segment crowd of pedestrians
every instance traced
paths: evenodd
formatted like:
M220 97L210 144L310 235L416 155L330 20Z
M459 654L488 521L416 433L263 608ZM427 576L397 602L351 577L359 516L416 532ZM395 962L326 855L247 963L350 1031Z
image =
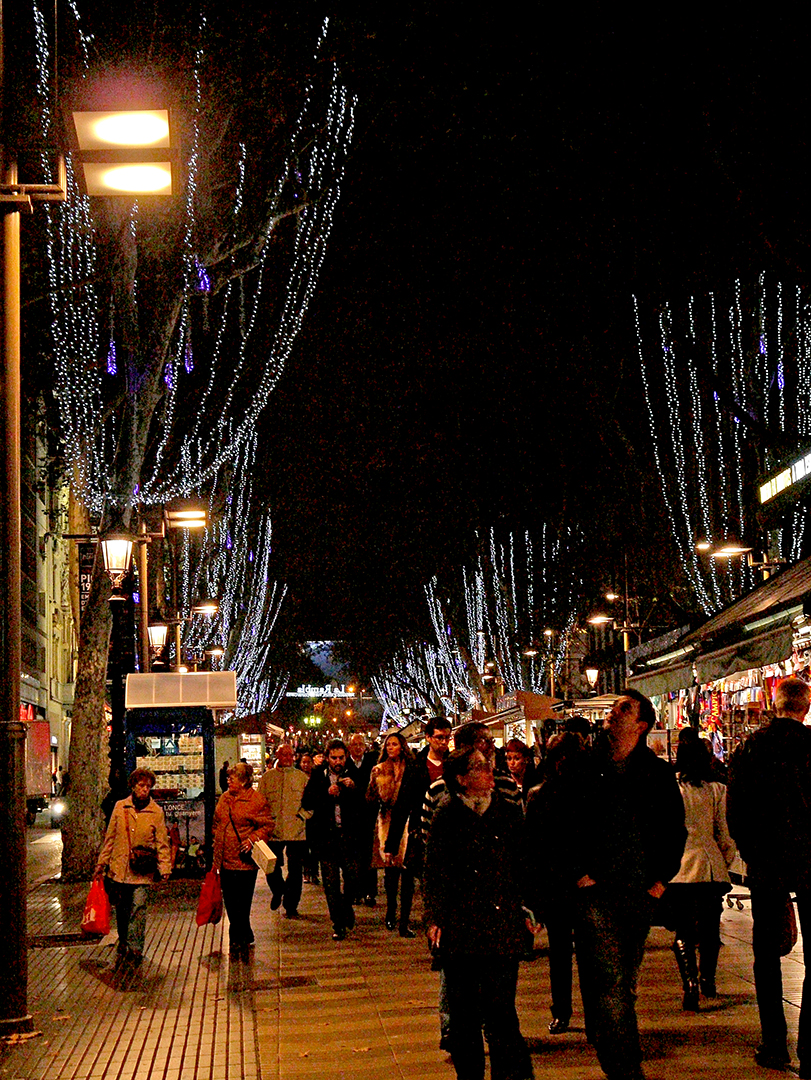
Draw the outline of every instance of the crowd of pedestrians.
M775 688L776 719L752 735L731 756L728 788L719 777L709 744L691 727L680 731L674 768L646 746L656 715L647 697L628 689L615 701L599 732L575 717L545 743L543 762L520 740L512 739L498 755L487 724L469 722L452 735L449 720L436 717L426 724L426 744L415 756L400 733L388 733L377 750L357 733L347 744L335 739L317 756L283 744L255 790L250 764L224 765L214 822L213 866L219 873L230 926L230 959L248 961L253 940L249 915L258 871L250 853L257 840L268 840L277 862L267 877L271 908L296 919L304 879L322 882L336 943L355 928L355 905L377 906L379 869L383 871L386 928L405 938L417 937L410 918L416 881L421 881L426 937L439 978L440 1047L448 1049L459 1080L483 1080L487 1040L493 1080L527 1080L533 1075L530 1055L521 1033L515 1002L519 962L530 957L541 924L548 930L552 1037L568 1030L572 1015L573 954L576 960L587 1036L608 1080L644 1080L635 1002L645 943L652 924L674 931L673 950L682 986L681 1008L692 1012L715 995L723 894L731 888L729 872L737 847L747 864L752 895L754 972L762 1035L755 1059L766 1068L785 1069L790 1061L779 962L792 942L793 891L802 924L811 907L811 732L802 722L811 706L811 688L799 678L786 678ZM167 872L168 849L161 810L149 794L155 778L145 770L135 770L130 798L116 805L96 869L122 889L119 913L119 954L141 956L147 887L133 872L132 852L149 833L161 875ZM801 1077L811 1077L810 1012L801 1009L798 1051Z

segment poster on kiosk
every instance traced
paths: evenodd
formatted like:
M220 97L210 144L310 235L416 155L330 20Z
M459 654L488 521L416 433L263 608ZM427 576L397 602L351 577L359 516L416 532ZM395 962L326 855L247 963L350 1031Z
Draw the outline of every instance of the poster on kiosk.
M234 672L197 672L193 673L136 673L127 676L126 699L126 747L127 769L146 768L155 773L156 781L152 794L163 808L172 847L173 873L180 876L201 874L210 855L213 817L217 796L214 743L215 711L235 708L236 702L236 681Z

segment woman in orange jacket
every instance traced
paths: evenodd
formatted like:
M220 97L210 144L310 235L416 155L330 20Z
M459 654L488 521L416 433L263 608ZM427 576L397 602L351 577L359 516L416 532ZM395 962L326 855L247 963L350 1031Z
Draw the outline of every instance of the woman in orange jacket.
M267 802L253 787L253 770L251 765L240 762L228 769L228 789L220 798L214 814L213 831L214 837L213 868L220 872L223 900L229 922L229 959L248 962L254 937L250 921L250 914L258 869L250 854L255 842L269 839L273 832L274 820Z

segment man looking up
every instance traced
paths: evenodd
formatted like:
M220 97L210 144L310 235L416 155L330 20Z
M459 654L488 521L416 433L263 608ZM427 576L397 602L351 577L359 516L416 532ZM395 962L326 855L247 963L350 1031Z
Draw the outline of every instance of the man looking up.
M293 747L283 743L276 750L276 767L265 772L258 784L258 790L267 800L275 819L274 839L269 844L277 857L276 866L267 879L271 894L271 909L276 911L284 902L284 912L287 918L298 919L298 906L302 893L303 860L306 853L306 819L311 815L302 809L301 802L307 779L304 773L293 767L295 758ZM287 862L287 877L282 877L285 858Z
M455 750L475 749L482 753L491 771L495 762L495 744L487 725L481 722L471 722L460 727L455 734ZM433 817L442 799L449 794L444 778L440 777L428 786L422 803L420 829L423 851L426 845ZM444 967L440 972L438 1005L440 1018L440 1049L447 1050L451 1047L450 1011ZM506 801L514 803L523 810L520 791L511 777L495 774L493 778L495 788L499 790ZM438 740L435 733L434 738L439 748L445 740L441 736ZM417 826L415 821L413 832L417 833ZM432 745L429 740L429 754Z
M583 769L574 778L571 796L572 875L577 885L576 946L587 1032L608 1080L644 1080L635 1006L636 985L654 909L669 880L678 872L686 837L683 803L674 772L646 746L646 737L656 718L651 702L636 690L624 690L604 722L604 737L585 759ZM532 842L544 842L539 835Z
M416 762L421 790L415 811L409 824L409 834L413 839L413 854L409 855L413 870L417 876L421 876L424 850L424 838L422 834L422 807L427 791L434 782L442 778L445 760L448 756L451 737L451 722L443 717L432 717L427 721L425 729L426 746L422 748L416 756ZM418 849L415 841L418 837L420 842Z
M800 1077L811 1078L811 1003L808 974L811 945L811 730L803 724L811 703L811 687L798 677L782 678L775 690L775 718L767 725L750 734L731 757L727 801L728 827L747 866L752 901L754 973L762 1039L754 1057L760 1066L783 1070L789 1063L786 1020L783 1007L781 961L787 907L791 891L795 891L803 938L805 976L803 983L797 1047Z
M357 873L356 864L357 836L363 792L359 794L353 780L345 775L347 752L346 744L339 740L334 740L327 745L327 761L313 770L302 796L302 809L312 812L311 838L313 854L322 863L322 878L329 912L333 925L333 941L345 940L347 930L354 928L355 922L352 900L355 894ZM340 883L343 872L343 889Z

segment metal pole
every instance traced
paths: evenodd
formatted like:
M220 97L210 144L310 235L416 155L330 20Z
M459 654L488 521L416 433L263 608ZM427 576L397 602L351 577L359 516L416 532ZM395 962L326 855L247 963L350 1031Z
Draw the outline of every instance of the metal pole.
M148 628L149 618L149 593L147 543L145 535L146 527L142 525L143 540L139 540L137 547L138 570L140 603L139 609L141 672L150 672L150 658Z
M0 620L0 924L4 929L6 946L0 964L0 1035L33 1030L33 1021L27 1007L28 980L26 918L25 727L20 721L21 618L20 408L20 354L21 332L20 288L20 211L6 207L3 216L2 264L0 268L2 299L2 328L3 369L0 384L0 422L2 426L2 466L0 470L0 582L4 591L3 616ZM17 183L16 161L3 162L4 184Z

